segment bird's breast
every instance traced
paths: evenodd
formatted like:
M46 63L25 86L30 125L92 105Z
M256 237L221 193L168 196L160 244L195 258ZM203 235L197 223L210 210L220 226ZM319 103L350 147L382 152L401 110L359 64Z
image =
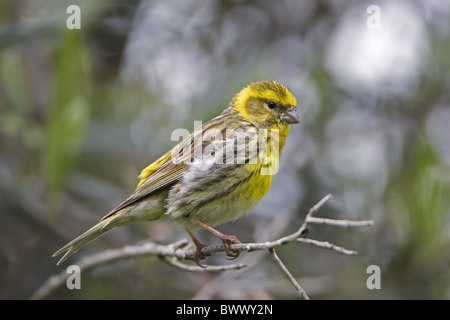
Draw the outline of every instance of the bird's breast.
M183 179L172 187L167 198L167 214L178 223L180 227L193 230L198 229L197 221L201 221L212 226L216 226L239 218L249 212L262 198L266 194L270 187L272 175L261 175L262 166L259 164L230 165L222 164L213 169L207 174L194 173L188 171Z

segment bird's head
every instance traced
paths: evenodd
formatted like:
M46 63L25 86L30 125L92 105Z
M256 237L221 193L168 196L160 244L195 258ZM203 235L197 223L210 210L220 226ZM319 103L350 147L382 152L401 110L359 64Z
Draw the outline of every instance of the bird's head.
M244 119L252 123L259 128L273 128L288 129L290 124L299 123L300 121L296 111L297 103L295 96L284 86L274 81L265 80L252 83L244 88L236 94L231 103L231 108L238 112Z

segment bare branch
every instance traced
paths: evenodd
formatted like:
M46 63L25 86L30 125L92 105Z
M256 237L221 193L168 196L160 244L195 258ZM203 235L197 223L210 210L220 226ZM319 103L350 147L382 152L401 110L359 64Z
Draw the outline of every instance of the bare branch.
M342 220L323 218L309 217L307 220L308 223L322 224L333 225L331 226L347 227L345 228L351 227L372 226L375 224L372 220L363 220L359 221L349 220Z
M208 266L205 268L201 268L180 262L182 260L193 260L195 254L195 250L183 248L190 242L184 239L168 245L163 245L148 241L146 241L116 249L107 250L84 258L77 264L81 271L85 271L96 267L105 264L122 259L147 256L151 255L160 257L164 261L175 267L188 271L195 271L197 272L235 270L243 268L247 266L243 264L238 264L214 266ZM280 246L293 242L308 243L323 248L332 250L342 254L351 255L357 254L356 251L349 250L324 241L303 238L304 234L308 227L308 223L323 224L344 227L352 227L369 226L373 225L373 221L369 220L358 221L350 220L341 220L313 217L313 214L319 210L328 200L332 199L331 194L328 194L309 210L300 228L295 232L287 236L272 241L249 243L243 243L231 245L230 249L238 252L247 251L247 252L264 250L270 252L274 259L288 277L302 298L309 299L307 295L276 254L274 249ZM47 297L66 283L67 275L64 271L48 278L46 282L37 290L32 294L31 299L42 299ZM218 252L225 251L225 246L204 247L201 252L206 256Z
M280 267L284 273L285 273L296 290L300 297L306 300L309 300L309 296L307 294L304 290L296 280L294 276L292 275L284 264L278 256L275 251L275 249L270 249L269 252Z
M344 248L330 243L326 241L321 241L305 238L299 238L295 240L298 242L310 244L323 248L332 250L342 254L349 255L357 255L357 251L349 250Z
M81 271L86 271L94 268L98 266L122 259L134 257L153 255L160 256L174 256L184 260L184 252L177 250L188 244L188 240L184 239L168 245L161 245L148 241L137 243L139 244L125 246L121 248L108 250L86 257L81 260L77 264ZM65 284L68 276L66 272L64 271L52 276L37 290L33 293L30 299L44 299L50 295Z
M206 269L195 265L190 265L182 263L175 257L161 256L161 259L167 263L171 265L187 271L194 272L214 271L238 270L246 267L246 265L245 264L241 264L219 265L206 265Z
M265 254L242 255L240 261L246 264L247 268L230 272L225 272L220 274L216 277L205 283L191 298L193 300L207 300L212 298L219 293L225 294L225 299L241 299L247 295L246 290L249 290L248 286L235 290L236 286L232 284L236 282L242 283L249 275L261 262L265 256ZM276 238L284 231L295 213L295 208L286 208L275 215L275 217L267 224L263 224L256 226L253 237L256 242L263 242L269 239ZM266 253L262 251L259 253Z

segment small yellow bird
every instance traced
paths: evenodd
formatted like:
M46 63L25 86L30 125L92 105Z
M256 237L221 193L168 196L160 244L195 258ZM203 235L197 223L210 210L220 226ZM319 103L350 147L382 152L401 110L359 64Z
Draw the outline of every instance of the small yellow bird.
M235 95L228 107L219 115L196 129L172 149L146 168L142 170L137 188L127 199L102 218L100 222L55 252L53 257L65 252L58 265L90 242L115 227L147 221L166 219L174 221L178 226L187 231L196 246L194 261L201 267L200 260L204 258L200 250L205 246L198 241L192 232L203 228L210 231L222 240L228 257L235 258L240 254L231 250L229 245L239 243L235 236L226 235L213 228L214 227L239 218L250 211L269 190L273 176L278 168L279 157L292 123L299 123L299 118L296 112L296 98L286 87L274 81L258 81L247 86Z

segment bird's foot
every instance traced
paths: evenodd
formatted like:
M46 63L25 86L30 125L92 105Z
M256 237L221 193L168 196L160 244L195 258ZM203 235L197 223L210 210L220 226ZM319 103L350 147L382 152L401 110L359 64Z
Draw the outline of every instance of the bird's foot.
M234 244L238 244L242 243L237 239L237 237L233 235L229 235L221 234L221 236L219 236L223 243L225 248L225 252L228 258L226 259L231 260L233 260L237 258L240 254L240 252L231 250L230 246Z
M189 231L187 231L194 243L196 247L196 250L194 255L193 260L198 266L202 268L206 268L206 266L202 265L199 261L205 259L206 256L201 252L202 249L208 247L208 245L203 244L195 237L193 233L188 230Z
M211 232L219 238L221 239L225 248L225 252L229 260L233 260L237 258L240 254L240 252L238 251L234 251L229 247L234 244L238 244L242 243L237 239L237 237L233 235L228 235L224 234L210 226L200 221L199 224L206 229Z

